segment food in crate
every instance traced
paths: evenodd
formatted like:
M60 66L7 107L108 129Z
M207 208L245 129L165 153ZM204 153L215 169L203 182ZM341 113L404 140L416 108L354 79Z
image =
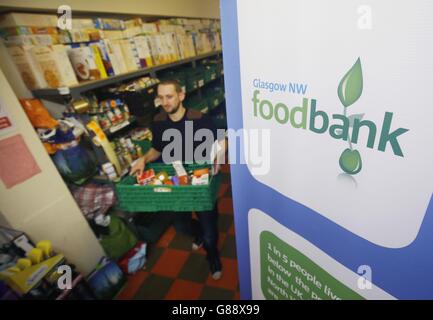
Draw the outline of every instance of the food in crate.
M170 177L166 171L161 171L155 174L154 169L147 170L142 173L137 175L137 185L150 185L154 186L163 185L177 186L182 185L205 185L209 184L209 169L205 168L193 170L189 176L187 174L185 170L180 162L172 163L175 169L176 175Z
M137 176L137 183L140 185L146 185L153 181L155 177L155 174L153 169L149 169L151 170L147 170L138 175Z

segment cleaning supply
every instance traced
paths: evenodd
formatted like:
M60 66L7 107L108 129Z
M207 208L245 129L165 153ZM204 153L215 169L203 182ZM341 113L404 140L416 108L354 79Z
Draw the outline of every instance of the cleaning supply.
M43 241L39 241L36 245L36 248L38 248L42 250L44 257L44 259L47 259L51 257L52 255L52 243L48 240L41 240Z
M19 260L18 258L16 265L20 270L24 270L32 266L32 261L30 259L26 258L20 258Z
M41 249L37 248L33 248L27 253L27 257L30 259L33 264L39 264L42 260L43 262L43 252Z

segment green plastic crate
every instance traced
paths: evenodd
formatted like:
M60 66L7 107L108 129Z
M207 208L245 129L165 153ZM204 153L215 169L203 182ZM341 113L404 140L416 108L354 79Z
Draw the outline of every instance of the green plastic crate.
M221 180L220 174L215 176L210 176L210 180L208 185L194 185L172 186L167 185L155 186L136 186L136 178L129 176L125 178L120 182L116 184L116 191L118 199L118 205L120 209L129 212L164 212L168 211L179 212L205 211L212 210L216 201ZM154 169L156 174L161 171L165 171L170 175L175 175L174 166L160 163L152 163L147 165L145 169ZM210 170L211 166L206 164L184 164L184 168L188 172L192 170L208 167Z
M185 101L185 106L188 108L198 110L204 113L207 113L209 110L209 103L208 99L204 98L205 99L201 99L195 96L191 98L190 98Z
M211 81L216 79L217 77L217 69L216 65L208 65L205 67L204 74L204 82L207 83Z
M215 88L211 88L205 91L204 95L208 102L210 109L216 108L218 105L224 101L224 90L220 87L213 87Z
M204 85L204 74L202 70L198 70L194 69L196 70L189 70L189 71L185 73L186 79L186 91L187 93L193 91L198 88Z

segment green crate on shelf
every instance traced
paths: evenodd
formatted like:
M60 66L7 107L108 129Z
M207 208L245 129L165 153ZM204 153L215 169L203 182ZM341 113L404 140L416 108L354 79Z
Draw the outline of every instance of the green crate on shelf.
M192 91L204 85L204 74L202 69L190 69L185 73L186 79L186 91L187 93Z
M209 109L209 102L206 98L202 99L201 99L197 97L193 97L188 99L185 101L185 106L188 108L198 110L204 113L207 113Z
M207 83L211 81L216 79L217 75L217 69L216 65L207 65L204 70L204 82Z
M209 185L194 185L172 186L167 185L155 186L142 186L134 185L137 178L129 176L125 178L120 182L116 184L116 192L118 199L118 205L120 209L129 212L159 212L163 211L186 212L196 211L196 212L212 210L216 201L221 181L220 175L210 176ZM151 163L146 166L147 169L154 169L155 173L162 171L166 171L170 176L175 174L173 166L161 163ZM207 164L184 164L185 170L188 172L192 170L204 168L212 168Z
M212 109L216 107L221 103L223 102L224 98L224 90L220 87L215 87L205 91L204 95L208 102L210 109Z

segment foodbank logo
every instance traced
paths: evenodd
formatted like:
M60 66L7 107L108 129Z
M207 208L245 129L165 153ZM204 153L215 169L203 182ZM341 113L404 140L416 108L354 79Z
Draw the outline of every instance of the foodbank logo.
M358 100L362 93L363 87L362 67L361 66L360 58L358 58L354 65L351 68L344 76L341 80L338 87L338 97L343 106L343 116L347 118L347 109L351 106ZM347 138L349 148L346 148L341 154L339 160L340 169L349 174L356 174L360 172L362 168L362 160L360 152L353 148L350 137ZM357 114L348 119L362 119L364 114ZM349 126L354 123L354 121L350 121Z
M363 91L363 79L361 63L359 57L354 64L339 82L338 89L338 96L343 108L342 114L329 114L319 109L317 100L303 97L301 105L297 105L290 108L283 102L276 102L264 99L259 99L260 90L254 90L252 99L253 107L253 116L268 121L276 121L278 125L288 125L295 129L308 130L316 134L327 134L334 139L346 141L349 146L341 152L339 159L339 166L347 174L354 175L360 172L363 166L360 152L353 146L364 143L367 148L374 149L381 152L387 152L392 151L395 156L404 157L399 138L410 129L398 128L393 130L392 121L394 116L393 112L385 112L381 126L370 120L364 119L364 113L348 115L348 109L355 106ZM359 139L361 129L368 134L365 143Z

